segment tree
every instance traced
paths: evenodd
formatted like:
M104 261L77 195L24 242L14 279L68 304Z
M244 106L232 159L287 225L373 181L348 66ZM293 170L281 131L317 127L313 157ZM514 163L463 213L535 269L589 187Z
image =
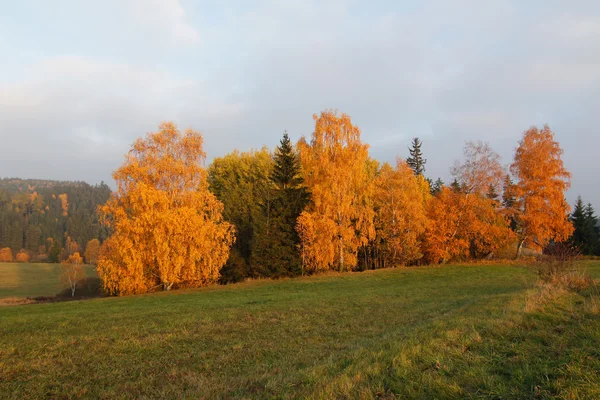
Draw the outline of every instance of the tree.
M500 157L487 143L480 141L469 141L465 144L463 152L465 158L463 162L456 161L451 170L452 174L465 193L472 193L485 194L496 193L500 190L503 179L505 175L504 170L500 162Z
M85 252L85 261L90 264L96 265L100 254L100 241L97 239L91 239L87 244Z
M85 274L82 267L83 260L79 253L75 251L75 253L68 256L68 258L61 263L61 281L69 286L71 292L71 296L74 297L76 286L79 280L85 277Z
M579 248L582 253L588 255L594 255L597 249L598 243L598 238L595 228L598 220L591 204L585 205L579 195L569 218L574 228L573 233L570 239L571 243Z
M214 282L218 279L220 270L226 261L234 238L233 227L222 219L223 206L208 189L207 173L202 164L205 159L202 135L190 129L182 134L173 123L162 123L158 131L136 141L122 166L113 173L117 188L108 201L100 210L103 223L108 224L113 232L103 245L97 268L105 289L108 293L122 295L147 292L159 288L169 290L175 285L182 287L195 287Z
M515 202L517 226L516 230L518 239L517 253L518 257L524 244L540 250L544 248L550 241L562 242L570 237L573 231L573 227L568 218L570 208L564 197L564 193L570 186L570 174L564 167L561 157L563 152L547 124L541 130L536 127L531 128L525 132L516 151L511 170L514 177L518 180L515 186Z
M395 170L387 163L383 165L375 182L375 204L376 214L375 221L377 235L381 240L383 249L387 264L400 265L406 265L414 263L422 258L421 239L425 232L428 221L426 214L426 205L429 199L429 187L422 175L415 175L406 162L397 159Z
M60 258L61 248L57 241L53 240L48 251L48 261L52 263L57 263L61 261Z
M22 249L16 254L15 258L17 262L21 262L24 263L29 262L30 258L30 256L28 252L24 249Z
M595 212L591 204L589 202L585 208L585 215L587 224L586 229L587 234L586 235L586 245L584 249L585 254L592 255L596 254L600 246L598 235L596 231L596 226L598 223L598 219L595 214Z
M341 271L357 266L357 250L376 236L373 222L374 212L370 202L373 186L368 174L368 145L361 143L359 128L353 125L349 116L345 114L338 115L333 111L324 111L319 115L314 115L315 129L309 144L304 137L298 143L303 176L305 184L311 196L311 201L298 219L297 229L301 240L301 253L304 265L311 271L326 270L335 268Z
M274 152L274 164L270 179L272 183L269 202L263 201L261 207L262 215L256 228L251 257L252 270L262 276L274 277L291 276L301 273L301 259L298 249L300 240L295 228L297 219L307 203L307 195L300 172L300 165L299 158L286 132Z
M13 259L12 250L8 247L4 248L3 247L0 251L0 262L9 262L13 261Z
M418 137L414 137L412 141L411 146L409 149L410 157L407 158L406 161L409 166L413 171L415 175L423 175L425 171L425 165L427 161L423 156L421 149L422 143Z
M226 283L240 281L249 277L262 277L266 272L251 262L253 250L257 243L257 233L263 229L272 207L275 187L270 177L273 172L274 162L270 151L266 148L244 152L235 151L222 157L214 159L208 170L210 189L224 205L223 216L225 220L235 226L236 238L227 262L221 272L221 282Z
M480 258L490 255L507 245L513 238L512 232L509 228L505 217L497 211L493 200L482 194L472 193L470 194L444 187L438 195L433 197L428 204L427 213L430 222L427 226L424 242L424 252L427 261L431 263L445 262L455 259Z
M442 188L444 187L444 182L441 178L437 178L437 180L431 185L431 189L430 192L432 195L436 195L440 193Z

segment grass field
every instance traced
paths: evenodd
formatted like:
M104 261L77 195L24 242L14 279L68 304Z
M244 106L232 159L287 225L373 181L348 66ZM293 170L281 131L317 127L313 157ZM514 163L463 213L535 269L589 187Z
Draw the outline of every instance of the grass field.
M65 287L60 281L61 268L59 264L35 263L0 263L0 298L19 297L54 296ZM90 266L83 266L87 276L96 276L94 267Z
M257 281L223 287L121 298L112 298L0 308L0 397L17 399L28 398L425 398L550 398L583 399L600 398L600 316L587 294L565 293L541 301L533 272L514 266L445 266L314 277L277 281ZM588 263L588 270L599 279L600 263Z

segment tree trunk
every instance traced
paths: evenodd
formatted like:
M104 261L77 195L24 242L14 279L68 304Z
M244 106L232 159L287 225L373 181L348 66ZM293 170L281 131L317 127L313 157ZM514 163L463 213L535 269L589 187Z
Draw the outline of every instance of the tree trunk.
M518 245L517 248L516 257L514 258L519 259L520 257L520 256L523 244L524 244L525 239L521 239L523 240L520 240Z

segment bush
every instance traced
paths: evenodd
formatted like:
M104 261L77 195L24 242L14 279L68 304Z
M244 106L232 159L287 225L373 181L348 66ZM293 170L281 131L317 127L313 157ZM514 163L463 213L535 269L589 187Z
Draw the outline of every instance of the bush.
M22 249L21 250L19 253L17 253L15 258L17 262L21 262L25 263L29 261L30 260L30 256L26 250Z

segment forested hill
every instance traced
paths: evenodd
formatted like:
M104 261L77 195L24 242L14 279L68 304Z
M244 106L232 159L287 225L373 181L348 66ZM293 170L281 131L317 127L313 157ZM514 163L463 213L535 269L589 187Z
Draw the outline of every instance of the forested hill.
M81 181L58 181L34 179L2 178L0 182L0 248L11 248L13 255L23 249L31 260L44 260L49 258L56 262L61 253L83 252L87 243L93 239L104 240L107 235L106 229L100 226L96 210L98 205L105 203L112 190L104 183L93 186Z

